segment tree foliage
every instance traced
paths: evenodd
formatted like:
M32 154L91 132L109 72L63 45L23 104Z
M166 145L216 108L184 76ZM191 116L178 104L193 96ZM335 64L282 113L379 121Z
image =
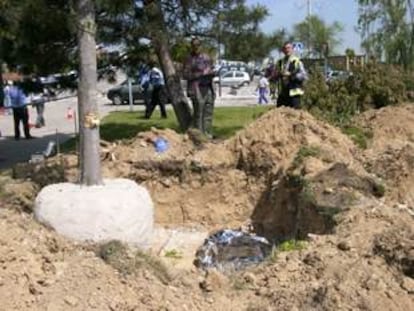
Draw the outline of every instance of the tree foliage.
M349 126L352 117L356 114L372 108L377 109L386 106L399 104L403 102L407 99L407 87L401 77L404 76L403 72L395 66L383 64L370 63L367 66L354 71L353 75L346 80L338 80L327 84L323 75L317 71L314 72L306 85L306 89L304 97L304 106L314 114L323 118L336 125L344 127Z
M302 22L295 24L293 34L295 39L304 42L308 46L311 53L320 57L326 54L326 48L328 47L331 53L336 50L335 49L341 42L339 35L343 30L343 26L339 22L335 22L330 25L326 24L322 19L315 15L311 15Z
M243 1L228 1L227 6L220 8L217 15L213 20L213 25L212 30L216 35L219 42L224 45L225 49L224 58L245 61L258 60L268 56L271 51L281 46L285 35L285 31L276 31L272 34L266 34L261 31L259 26L269 14L268 9L261 5L255 5L251 7L245 5Z
M414 68L414 1L410 0L397 0L393 1L385 0L359 0L359 19L358 21L359 29L362 39L362 45L368 54L379 59L384 59L387 63L403 65L405 69Z

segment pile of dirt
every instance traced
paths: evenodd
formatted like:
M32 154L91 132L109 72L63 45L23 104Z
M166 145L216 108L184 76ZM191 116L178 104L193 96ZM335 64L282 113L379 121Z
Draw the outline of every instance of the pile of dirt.
M405 205L414 212L414 109L414 105L410 104L406 104L400 106L388 107L378 110L369 111L361 115L355 120L356 125L371 133L373 137L364 153L364 165L367 171L376 175L383 180L386 185L387 197L392 201Z
M412 267L414 262L414 238L411 215L393 200L398 193L406 200L412 185L402 185L412 178L412 144L410 131L404 127L414 116L412 107L402 106L369 113L360 117L358 125L374 133L369 149L362 151L341 131L314 118L306 112L285 108L271 110L227 141L207 143L194 140L190 135L180 135L172 131L154 129L126 142L105 145L102 155L104 176L130 178L147 187L154 201L156 225L173 228L201 226L205 230L240 227L247 228L267 237L272 242L306 240L305 247L287 249L275 248L268 260L259 266L226 275L213 270L207 272L178 264L180 249L161 254L158 250L144 255L111 242L103 252L100 246L74 243L35 223L30 214L30 199L51 175L52 181L77 181L76 157L70 156L50 161L44 165L34 165L15 170L15 176L25 180L24 195L19 197L19 181L13 181L5 188L8 208L0 209L0 299L5 310L308 310L413 310L414 279ZM158 154L153 142L160 136L169 142L169 149ZM397 126L389 124L388 114L398 115L401 121L395 119ZM24 203L26 208L15 208ZM397 181L397 187L390 186Z
M228 142L229 147L235 152L238 160L238 167L253 174L275 173L280 170L286 170L294 161L303 160L309 155L300 154L312 149L318 154L308 156L319 159L317 163L313 162L307 174L314 174L338 161L358 171L363 170L358 161L358 150L351 140L339 130L323 122L317 120L307 112L281 108L267 113L251 124Z

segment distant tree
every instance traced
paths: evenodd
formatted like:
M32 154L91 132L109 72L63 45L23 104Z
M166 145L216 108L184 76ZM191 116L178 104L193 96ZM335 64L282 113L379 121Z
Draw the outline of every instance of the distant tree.
M348 47L345 51L345 55L350 58L354 58L356 54L354 50L355 49L349 48Z
M272 34L266 34L260 30L260 24L269 14L268 10L265 6L257 5L250 7L245 5L243 1L227 1L227 3L220 7L213 23L212 31L216 34L217 38L225 47L225 53L224 57L228 59L244 61L256 60L260 60L267 56L273 50L277 48L282 44L284 37L284 31L276 31Z
M322 19L315 15L311 15L302 22L298 23L294 27L293 35L295 39L303 42L307 45L310 52L322 58L327 52L331 54L335 49L341 42L339 35L343 30L343 26L339 22L335 22L328 26ZM328 47L329 51L325 51Z
M4 85L3 84L2 74L3 72L3 63L7 63L10 61L14 48L14 44L16 37L18 22L18 17L19 13L17 3L16 1L8 0L0 0L0 86ZM3 102L4 95L2 86L0 89L0 103L4 103Z
M384 60L388 63L401 65L408 69L414 69L414 0L397 0L393 1L385 0L358 0L359 6L359 19L358 21L359 29L362 39L362 46L369 56Z
M24 72L31 73L45 74L58 72L71 67L76 57L74 50L76 46L76 30L73 13L71 12L70 1L62 0L21 0L19 1L14 1L13 7L8 12L15 10L14 21L18 24L14 29L14 38L12 48L8 50L8 63L19 65Z

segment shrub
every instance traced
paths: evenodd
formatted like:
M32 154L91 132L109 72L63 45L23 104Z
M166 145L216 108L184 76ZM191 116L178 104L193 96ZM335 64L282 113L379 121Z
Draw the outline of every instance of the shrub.
M312 73L305 87L305 95L303 99L303 103L304 107L317 117L322 118L335 125L342 127L349 126L351 120L354 115L371 108L379 108L400 103L407 99L407 89L414 87L413 83L403 71L391 65L375 64L369 64L354 73L345 80L332 81L328 84L326 83L323 75L319 72Z

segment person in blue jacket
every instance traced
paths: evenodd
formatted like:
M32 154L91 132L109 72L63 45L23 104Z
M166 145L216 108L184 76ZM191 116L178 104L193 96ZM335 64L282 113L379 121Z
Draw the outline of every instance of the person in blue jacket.
M26 103L26 97L18 82L14 85L10 86L9 91L9 95L11 107L13 111L14 125L15 140L20 140L20 122L24 123L23 124L24 134L26 139L31 139L33 138L30 133L29 122L29 118L28 111Z

